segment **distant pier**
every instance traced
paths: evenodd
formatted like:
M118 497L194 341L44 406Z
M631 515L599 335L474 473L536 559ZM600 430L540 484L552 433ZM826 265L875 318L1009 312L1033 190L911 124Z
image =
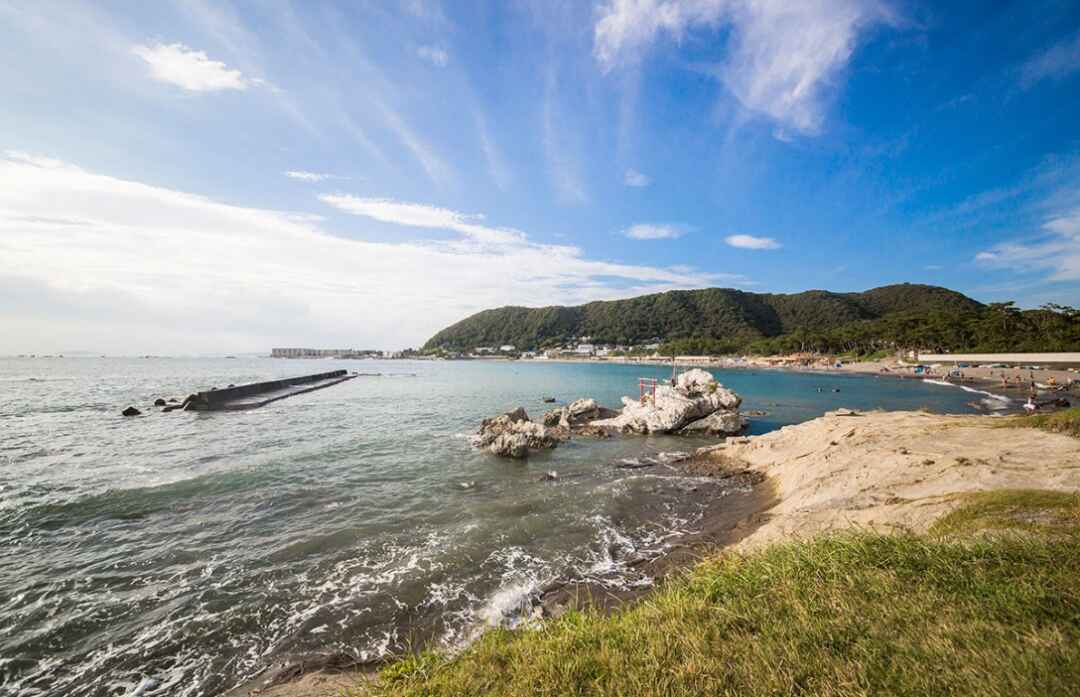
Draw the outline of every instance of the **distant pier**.
M332 386L358 376L343 369L328 372L249 384L200 392L189 397L184 404L184 410L207 411L246 410L260 407L278 400Z

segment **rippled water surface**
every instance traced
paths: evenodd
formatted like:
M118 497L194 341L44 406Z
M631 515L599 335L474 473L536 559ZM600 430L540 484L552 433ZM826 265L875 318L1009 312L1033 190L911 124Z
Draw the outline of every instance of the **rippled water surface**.
M288 361L263 358L217 359L0 359L0 693L24 695L125 695L148 676L162 681L154 695L214 695L251 676L268 657L334 649L364 660L399 651L411 642L461 643L485 625L512 622L544 582L572 573L615 588L650 584L624 560L657 553L693 528L700 512L684 495L691 483L657 455L704 443L680 438L578 439L523 463L502 461L470 448L466 438L482 418L522 405L537 418L545 395L564 401L587 395L615 408L622 394L637 394L637 376L666 377L669 369L610 365L471 362ZM718 371L720 380L744 396L744 408L768 411L752 423L752 432L765 432L841 406L964 412L972 395L951 387L869 377ZM150 406L156 397L182 397L199 389L334 369L379 373L244 413L162 413ZM645 457L660 464L632 469L618 466ZM142 417L119 416L129 403L145 411Z

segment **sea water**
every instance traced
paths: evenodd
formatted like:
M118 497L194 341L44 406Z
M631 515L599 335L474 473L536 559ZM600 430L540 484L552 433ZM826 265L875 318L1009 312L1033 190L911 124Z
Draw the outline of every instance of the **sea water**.
M215 695L256 674L270 659L330 650L368 662L418 644L461 645L488 625L512 625L527 616L543 585L570 576L613 588L642 587L652 582L626 560L658 554L694 529L702 508L686 497L688 482L665 454L711 442L672 437L579 438L522 462L498 459L470 447L468 438L482 419L522 405L536 419L551 396L563 403L586 395L614 408L622 395L637 395L639 377L669 377L670 368L600 364L524 362L306 361L245 357L237 358L0 358L0 693L16 695L126 695L149 676L161 682L154 695ZM762 433L843 407L969 412L972 395L951 387L884 378L761 371L713 371L721 381L744 397L743 409L767 413L751 419L751 433ZM246 412L161 412L150 405L156 397L180 397L204 389L340 368L370 375ZM119 412L132 404L145 415L126 419Z

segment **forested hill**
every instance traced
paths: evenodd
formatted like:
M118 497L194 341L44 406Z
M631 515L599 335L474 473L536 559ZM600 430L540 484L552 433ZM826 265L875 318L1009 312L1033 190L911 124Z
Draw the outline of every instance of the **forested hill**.
M858 293L840 293L816 290L795 294L762 294L722 288L666 292L617 301L595 302L573 307L552 306L540 308L506 307L482 311L438 332L425 344L425 349L463 350L481 346L512 344L520 350L541 348L588 336L593 342L629 345L692 337L714 340L739 348L773 337L809 332L825 332L849 325L901 315L979 314L985 306L961 293L940 287L914 284L901 284L881 287Z

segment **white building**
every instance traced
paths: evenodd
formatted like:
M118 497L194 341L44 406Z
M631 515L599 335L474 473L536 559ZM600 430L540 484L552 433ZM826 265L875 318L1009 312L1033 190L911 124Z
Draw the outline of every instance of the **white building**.
M499 350L502 352L512 352L516 350L515 345L508 344L500 346Z
M591 355L594 353L595 349L594 345L589 343L582 343L577 345L575 349L575 353L579 355Z

